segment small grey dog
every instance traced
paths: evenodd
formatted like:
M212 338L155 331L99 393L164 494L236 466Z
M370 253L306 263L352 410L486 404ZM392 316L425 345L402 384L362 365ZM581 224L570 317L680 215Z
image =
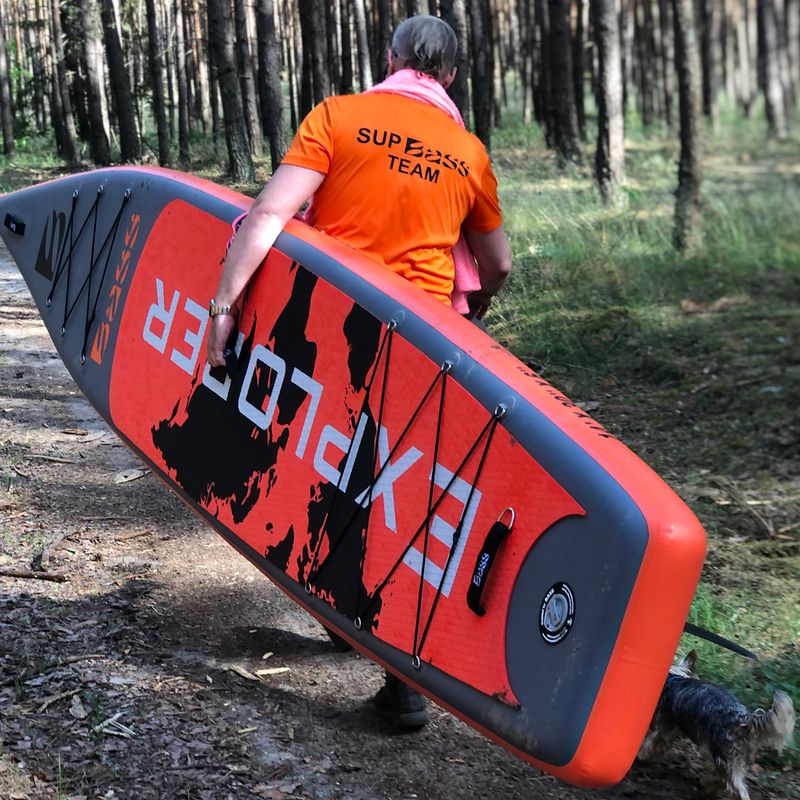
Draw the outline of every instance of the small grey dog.
M697 656L692 650L685 658L671 668L650 727L639 754L640 759L647 760L660 757L680 730L695 743L709 750L717 770L704 781L708 790L726 790L739 800L750 800L746 782L748 770L760 746L771 745L780 753L791 738L795 723L795 712L791 698L785 692L775 691L771 710L756 709L751 711L728 690L718 685L698 679L694 673Z

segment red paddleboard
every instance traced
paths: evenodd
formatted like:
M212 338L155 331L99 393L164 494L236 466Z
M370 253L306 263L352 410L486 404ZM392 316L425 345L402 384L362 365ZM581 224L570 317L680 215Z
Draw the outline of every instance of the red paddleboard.
M367 654L516 754L565 780L585 786L611 785L626 773L644 736L679 639L704 559L705 535L692 513L648 467L579 408L481 331L416 288L354 251L299 222L290 222L248 289L230 373L210 371L205 361L208 301L215 291L232 220L250 206L250 199L207 182L167 170L123 168L73 176L0 197L2 233L64 361L82 390L127 444L218 532L303 607Z

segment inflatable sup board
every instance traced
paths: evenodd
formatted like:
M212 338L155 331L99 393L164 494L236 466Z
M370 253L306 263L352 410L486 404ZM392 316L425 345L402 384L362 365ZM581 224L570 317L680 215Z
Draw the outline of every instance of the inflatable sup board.
M295 220L289 223L249 287L229 369L210 371L205 361L208 301L214 294L233 220L251 205L249 198L187 175L153 168L120 168L75 175L0 197L1 234L22 273L61 356L82 391L126 443L223 537L309 612L369 656L516 754L568 781L585 786L608 785L624 777L642 741L676 648L706 552L704 532L691 512L647 466L591 418L475 326L364 256Z

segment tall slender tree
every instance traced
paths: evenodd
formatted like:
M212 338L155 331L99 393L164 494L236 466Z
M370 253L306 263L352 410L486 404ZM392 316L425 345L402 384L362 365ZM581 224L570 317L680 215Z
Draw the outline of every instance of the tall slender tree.
M470 26L470 46L472 57L472 105L475 133L489 150L491 146L491 120L493 96L493 74L491 64L491 49L487 44L491 32L487 30L485 13L488 0L475 0L468 5Z
M256 95L256 84L249 38L247 28L247 13L245 0L234 0L235 38L236 57L241 87L241 93L249 142L252 155L258 155L262 152L263 140Z
M693 242L699 224L702 174L701 105L701 80L699 58L692 0L672 0L674 21L676 70L678 76L680 119L680 146L673 240L676 249L684 250Z
M442 18L451 26L456 34L459 45L456 64L457 70L455 79L449 88L448 93L455 103L464 119L468 121L469 101L468 81L469 71L469 47L467 18L465 0L441 0L440 6ZM418 14L419 2L414 7L414 13Z
M570 41L569 0L549 0L550 42L550 69L552 85L552 107L550 115L553 124L552 137L553 145L560 158L567 160L576 160L581 156L577 141L575 104Z
M8 51L6 37L6 20L4 0L0 0L0 128L2 128L3 144L3 151L6 156L15 156L14 120L10 78L7 56Z
M178 117L179 161L183 164L187 164L189 160L189 110L190 106L187 58L188 53L185 40L185 33L183 0L174 0L174 13L176 36L175 58L178 94Z
M93 160L99 165L109 165L111 158L107 121L107 104L104 78L102 32L96 5L90 0L80 0L81 26L84 61L86 72L87 113L89 122L88 139Z
M782 140L788 136L788 121L780 55L782 30L779 25L778 0L758 0L759 46L759 59L761 66L766 115L769 133L772 137Z
M165 100L164 85L163 47L156 5L155 0L146 0L150 74L152 86L153 109L156 120L158 143L158 153L159 163L163 166L168 166L171 162L171 154L169 130Z
M101 9L105 47L109 70L110 85L114 100L114 108L118 125L121 155L122 162L133 162L139 160L141 156L140 140L137 129L135 111L131 89L120 37L120 21L117 16L114 0L102 0Z
M373 84L372 75L372 67L367 26L365 4L364 0L352 0L353 10L353 19L356 35L356 47L358 55L358 64L359 80L361 91L365 91L371 88Z
M287 146L280 76L281 60L281 52L276 29L274 0L257 0L257 39L258 43L259 87L261 94L261 110L263 126L269 141L271 161L273 170L277 167L285 152Z
M615 199L618 190L624 181L625 163L623 98L620 37L614 0L591 0L590 10L598 61L597 94L598 120L598 130L595 160L595 176L604 201Z
M232 33L227 5L223 0L207 0L210 44L213 52L222 103L225 134L229 160L229 173L235 181L249 182L255 181L255 172L252 160L233 48Z

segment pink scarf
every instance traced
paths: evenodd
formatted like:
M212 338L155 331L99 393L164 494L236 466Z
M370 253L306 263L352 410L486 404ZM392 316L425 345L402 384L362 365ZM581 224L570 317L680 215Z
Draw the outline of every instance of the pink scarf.
M367 91L401 95L433 105L445 113L461 126L465 127L462 117L457 107L437 80L413 69L407 68L397 72ZM467 314L469 310L467 295L480 289L481 285L476 261L462 233L452 250L455 268L454 273L454 287L451 297L452 309L461 314Z

